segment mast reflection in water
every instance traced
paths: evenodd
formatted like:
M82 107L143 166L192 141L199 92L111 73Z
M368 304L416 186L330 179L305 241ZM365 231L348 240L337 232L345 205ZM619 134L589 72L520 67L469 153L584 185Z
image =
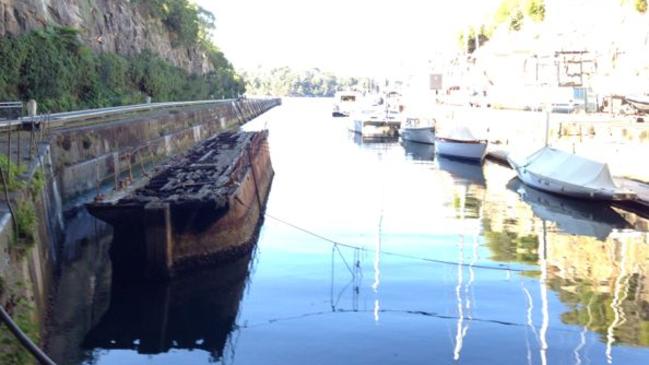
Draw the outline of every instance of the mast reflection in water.
M514 171L487 161L483 166L434 157L429 148L393 142L362 141L348 133L344 121L330 117L330 100L288 99L284 104L259 118L250 127L268 125L271 156L276 173L251 273L249 257L230 266L160 285L112 283L106 252L90 240L70 268L63 270L60 294L55 297L53 313L58 321L51 339L60 355L80 351L83 356L57 357L61 365L182 364L234 363L239 364L422 364L644 364L649 358L649 236L645 219L615 208L584 204L515 186Z

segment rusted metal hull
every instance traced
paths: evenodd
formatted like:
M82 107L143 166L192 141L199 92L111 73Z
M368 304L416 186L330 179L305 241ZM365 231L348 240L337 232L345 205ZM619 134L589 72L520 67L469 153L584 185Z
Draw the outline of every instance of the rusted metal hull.
M201 145L171 163L159 173L143 188L116 202L100 202L87 205L91 214L113 225L116 231L116 239L111 251L115 273L130 278L137 276L148 278L163 278L221 262L227 262L250 253L256 242L257 233L274 173L271 165L266 132L240 132L235 134L224 134Z

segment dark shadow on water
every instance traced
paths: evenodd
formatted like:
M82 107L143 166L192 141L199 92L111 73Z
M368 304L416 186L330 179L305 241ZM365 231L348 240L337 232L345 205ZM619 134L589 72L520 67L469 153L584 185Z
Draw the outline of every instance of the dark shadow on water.
M66 229L64 238L57 249L60 253L60 260L56 263L55 274L49 293L49 304L47 317L45 323L46 333L43 339L44 349L57 364L79 364L86 360L80 346L86 333L95 325L108 308L110 297L112 269L108 251L112 241L112 227L94 218L83 208L67 214L65 222Z
M403 140L401 140L401 144L405 151L407 157L413 160L418 161L433 161L435 156L434 145L415 142Z
M172 349L201 350L208 351L215 360L221 358L229 336L234 329L239 307L250 272L251 254L232 263L198 273L185 275L169 282L157 284L115 285L112 289L109 309L99 322L86 336L82 345L85 350L108 349L134 350L142 354L156 354L168 352Z
M535 215L541 219L554 222L564 232L577 235L594 237L600 240L605 240L614 229L620 229L631 228L630 224L606 202L594 202L559 196L541 191L527 186L517 178L513 178L507 185L507 188L519 194L522 200L530 205Z
M96 219L83 209L68 218L65 240L61 244L62 258L50 294L50 304L43 345L48 354L59 364L93 363L96 349L130 349L146 354L163 353L175 348L182 349L199 349L209 352L214 359L222 357L224 347L234 327L241 299L250 273L251 259L254 251L238 259L209 268L201 268L199 272L184 274L166 283L129 282L125 280L117 281L109 253L110 247L120 238L119 231L115 237L110 226Z

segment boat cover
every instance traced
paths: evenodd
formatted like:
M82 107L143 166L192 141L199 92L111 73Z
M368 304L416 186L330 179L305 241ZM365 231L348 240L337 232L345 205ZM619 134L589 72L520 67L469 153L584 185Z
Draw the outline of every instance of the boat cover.
M607 164L582 157L578 155L559 150L549 147L545 147L530 156L520 167L524 167L531 173L559 181L579 186L585 186L596 189L618 189L612 178Z
M443 138L455 140L460 141L475 141L477 140L468 128L463 126L458 126L453 129L447 134L443 136L440 136Z
M649 96L643 95L628 95L630 96L626 96L626 99L633 102L644 104L649 104Z

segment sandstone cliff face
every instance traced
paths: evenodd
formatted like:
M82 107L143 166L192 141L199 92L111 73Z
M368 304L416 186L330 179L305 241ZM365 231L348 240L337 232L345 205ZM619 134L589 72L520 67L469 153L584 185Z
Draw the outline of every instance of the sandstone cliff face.
M172 36L159 19L151 18L142 7L132 4L130 0L0 0L0 37L8 35L17 35L50 25L70 27L78 29L85 43L95 51L112 52L127 56L149 49L171 63L192 73L203 73L211 71L211 67L203 51L196 47L172 46Z

